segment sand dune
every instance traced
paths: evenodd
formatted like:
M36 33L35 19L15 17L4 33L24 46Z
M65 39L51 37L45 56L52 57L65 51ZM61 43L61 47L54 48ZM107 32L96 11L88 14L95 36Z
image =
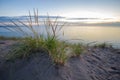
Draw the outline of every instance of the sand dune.
M52 61L48 55L45 51L42 51L33 55L26 59L19 59L15 61L11 62L12 61L6 61L4 55L3 54L7 52L11 49L12 44L16 43L12 41L7 40L9 41L4 41L3 40L4 44L0 44L1 45L0 48L0 80L120 80L120 51L119 49L105 48L106 49L88 47L84 53L79 57L71 57L64 66L58 66L54 65Z

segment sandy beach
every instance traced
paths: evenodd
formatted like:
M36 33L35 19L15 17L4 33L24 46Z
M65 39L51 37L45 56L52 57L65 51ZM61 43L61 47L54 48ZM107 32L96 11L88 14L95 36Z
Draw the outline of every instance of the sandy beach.
M0 44L0 80L120 80L120 49L106 48L103 49L101 48L87 47L85 51L79 56L81 57L72 57L66 62L64 66L57 65L59 66L54 65L51 59L45 51L40 51L39 53L33 54L30 57L22 59L18 59L14 61L6 61L6 59L5 57L12 47L12 45L17 43L16 41L8 40L2 41L1 39Z

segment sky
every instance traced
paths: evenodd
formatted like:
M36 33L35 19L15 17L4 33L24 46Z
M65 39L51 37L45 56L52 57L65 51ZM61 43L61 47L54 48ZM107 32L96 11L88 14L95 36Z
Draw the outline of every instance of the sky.
M120 0L0 0L0 16L20 16L27 15L29 10L32 12L33 12L33 9L36 8L39 10L39 14L42 15L46 15L48 13L53 16L53 15L55 16L59 16L57 15L71 18L115 18L120 19Z

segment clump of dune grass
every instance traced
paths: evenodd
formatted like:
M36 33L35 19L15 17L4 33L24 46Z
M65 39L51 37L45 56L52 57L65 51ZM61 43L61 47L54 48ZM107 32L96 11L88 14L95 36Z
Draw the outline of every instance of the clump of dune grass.
M72 56L75 57L76 56L80 56L82 53L84 49L82 44L78 43L80 44L73 44L72 47L73 52Z
M43 37L42 38L36 30L35 30L34 26L35 24L38 28L39 27L38 16L39 18L38 13L38 9L36 12L34 9L34 19L33 21L30 11L29 14L29 18L27 19L27 23L29 24L25 24L24 22L17 20L17 22L12 19L10 20L13 25L17 27L11 28L12 27L6 28L9 30L18 32L16 33L19 34L23 36L22 40L20 40L20 41L21 45L20 43L19 47L17 47L11 51L11 57L9 54L10 57L8 58L12 58L15 57L13 58L24 57L28 57L33 51L33 53L39 49L42 45ZM32 35L28 32L22 29L24 28L20 27L23 26L33 34L34 35Z
M105 42L103 43L99 43L94 45L94 47L103 48L101 49L108 48L112 48L112 45Z
M53 60L55 64L64 65L68 58L65 52L65 48L66 48L65 44L61 42L57 42L53 45L57 47L53 48L50 49L52 50L48 50L51 52L49 52L51 57L52 57Z
M11 37L8 37L0 36L0 40L18 40L22 38Z
M54 63L54 64L59 65L64 65L68 58L68 55L66 55L66 49L68 48L72 50L72 56L78 56L82 53L84 48L83 49L82 44L69 44L65 42L67 41L61 41L59 36L60 36L62 29L65 24L66 23L61 24L61 22L59 25L58 18L54 19L56 20L51 20L49 16L48 14L48 16L44 21L44 26L42 26L43 27L45 32L43 34L42 32L41 25L39 19L38 10L35 10L34 8L34 15L32 16L29 10L29 17L27 19L27 23L21 22L23 21L16 20L18 21L10 20L13 24L13 25L17 27L11 28L9 27L5 28L11 31L15 31L16 32L17 30L17 34L21 34L23 36L21 40L20 38L20 42L18 46L14 47L13 48L10 52L7 58L8 60L12 59L13 60L17 58L24 58L28 57L32 54L37 52L41 52L39 51L44 50L48 52L48 54L51 58ZM25 31L21 26L23 26L27 29ZM29 33L31 32L32 34ZM36 29L37 27L37 31Z
M12 61L16 59L24 58L29 55L30 51L30 47L29 47L25 44L20 43L20 44L16 46L16 45L13 46L9 53L6 57L7 61L10 61L8 60Z
M7 29L12 31L16 30L17 32L18 33L23 35L24 37L21 41L19 47L15 48L10 52L13 53L8 56L10 56L9 59L11 58L13 59L15 58L28 57L29 55L38 51L40 51L41 48L47 51L48 51L48 53L55 64L65 65L64 64L67 59L67 56L65 54L65 47L64 43L60 42L59 37L59 33L64 25L65 24L59 25L59 24L57 20L58 19L57 17L54 21L49 18L49 14L48 17L44 22L45 30L46 35L44 36L41 32L43 31L39 28L40 26L39 18L38 11L39 10L34 10L34 18L31 14L29 10L29 18L27 20L28 24L26 24L23 22L18 20L17 22L13 20L10 21L16 26L14 29L14 30L10 28L7 28ZM28 34L30 33L24 30L23 29L20 25L20 24L25 27L34 35ZM35 30L35 27L38 27L39 30Z
M53 21L49 18L49 14L48 17L45 21L44 24L45 24L45 28L47 33L47 36L44 41L45 41L44 47L49 51L49 54L52 58L55 64L65 65L64 64L67 59L67 56L65 54L65 47L66 47L64 43L59 40L59 33L64 25L65 24L59 25L58 21L57 23L57 19L56 17L55 21Z

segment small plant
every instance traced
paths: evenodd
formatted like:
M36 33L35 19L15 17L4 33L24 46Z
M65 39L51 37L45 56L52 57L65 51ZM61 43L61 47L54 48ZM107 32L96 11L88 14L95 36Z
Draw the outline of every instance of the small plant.
M104 48L112 47L112 45L104 42L104 43L94 45L94 47L97 47L105 49Z
M102 43L97 46L101 48L106 48L107 46L107 44L106 43Z
M82 44L73 44L72 46L73 52L73 56L80 56L80 53L81 55L83 51L83 47Z
M18 58L23 58L29 55L28 53L30 53L30 50L28 46L24 44L19 44L18 46L14 46L7 56L7 58L6 56L7 60L14 60Z
M63 64L67 61L68 57L65 52L65 47L67 47L63 44L65 43L58 42L57 45L58 45L56 49L51 50L51 54L53 54L51 56L55 64L60 65L65 65Z
M0 40L20 40L21 38L12 37L8 37L0 36Z

